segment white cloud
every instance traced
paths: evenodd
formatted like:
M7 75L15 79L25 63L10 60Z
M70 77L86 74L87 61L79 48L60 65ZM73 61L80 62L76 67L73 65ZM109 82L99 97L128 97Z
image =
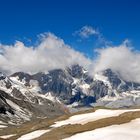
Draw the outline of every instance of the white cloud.
M78 64L88 69L93 76L96 72L98 72L104 70L108 68L112 69L113 71L118 72L126 81L140 82L140 52L137 52L133 50L129 44L128 40L124 41L121 45L117 46L113 46L107 47L100 49L97 50L98 56L92 60L92 61L84 56L84 54L73 49L69 46L65 44L63 40L51 33L44 34L42 34L41 40L38 46L32 46L28 47L23 44L23 43L18 41L13 45L6 45L0 44L0 71L10 74L18 71L29 72L27 73L47 72L53 69L61 68L63 69L74 64Z
M86 26L88 25L84 26L79 30L74 33L74 35L77 35L81 37L82 38L89 38L91 36L100 34L99 33L99 32L91 26Z
M0 45L0 71L5 71L3 72L11 73L19 71L27 72L31 73L42 72L46 72L49 70L57 68L62 68L62 69L73 64L79 64L85 67L89 67L87 66L90 65L91 61L88 59L81 53L77 51L76 51L69 46L64 43L64 41L53 34L52 33L48 33L47 35L42 36L41 42L38 46L34 47L32 46L28 47L23 44L23 43L18 41L13 45L10 46L6 45Z
M137 52L132 49L129 44L128 40L127 40L122 43L122 44L118 46L112 47L103 48L98 50L98 55L96 59L93 64L93 68L92 70L93 74L95 73L109 68L116 72L117 72L121 75L123 79L128 80L126 81L140 82L140 52Z

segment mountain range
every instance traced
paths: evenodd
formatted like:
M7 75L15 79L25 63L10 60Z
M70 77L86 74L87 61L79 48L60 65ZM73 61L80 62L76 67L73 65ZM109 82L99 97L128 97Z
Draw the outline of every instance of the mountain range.
M110 108L122 108L135 107L140 105L140 83L136 83L124 80L120 75L120 74L109 69L99 72L92 76L82 67L78 65L74 65L65 69L56 69L49 71L46 73L40 72L35 74L31 74L22 72L17 72L9 76L2 73L0 73L0 116L1 120L5 121L10 124L18 124L37 118L42 118L46 117L49 118L59 116L63 114L67 113L72 110L77 109L88 107L102 106Z

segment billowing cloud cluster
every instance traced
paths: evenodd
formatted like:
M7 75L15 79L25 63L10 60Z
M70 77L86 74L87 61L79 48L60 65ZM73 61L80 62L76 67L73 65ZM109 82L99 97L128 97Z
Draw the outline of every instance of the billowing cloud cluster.
M95 73L109 68L116 72L120 74L122 78L128 81L139 82L140 82L140 52L137 52L130 47L129 47L128 43L129 45L128 41L124 41L120 46L112 47L108 47L97 50L98 56L94 62L93 69L92 69L93 71L91 72Z
M81 37L82 38L88 38L93 35L97 35L98 37L99 32L91 26L86 26L88 25L84 26L79 30L74 33L74 35L77 35Z
M63 40L50 33L46 34L48 35L43 36L39 45L35 47L29 47L25 46L22 42L17 41L15 44L15 45L10 46L6 45L0 45L0 71L3 71L10 74L11 73L19 71L27 72L31 73L42 72L46 72L52 69L59 68L64 68L71 65L75 64L79 64L85 67L89 67L87 66L90 65L91 61L88 59L81 53L77 51L76 51L69 46L65 44Z
M70 66L74 64L78 64L88 69L88 70L94 77L94 73L102 71L109 68L116 72L120 74L120 75L124 80L136 82L140 82L140 52L137 52L130 47L128 41L124 41L121 45L102 48L97 50L97 57L92 60L89 59L84 56L84 54L73 49L69 46L65 44L63 40L51 33L47 33L47 35L42 35L41 41L40 42L38 46L29 46L31 47L26 46L21 42L17 41L14 45L0 45L0 71L10 74L19 71L31 73L43 72L47 72L50 70L59 68L63 69Z

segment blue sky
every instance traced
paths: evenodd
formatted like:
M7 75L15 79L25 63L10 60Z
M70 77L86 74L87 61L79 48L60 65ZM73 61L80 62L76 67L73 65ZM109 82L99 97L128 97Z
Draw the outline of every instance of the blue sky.
M81 38L77 35L72 35L77 31L84 26L88 25L99 31L106 40L111 41L115 44L120 44L123 40L127 39L131 40L135 48L139 50L140 43L139 39L140 35L140 1L138 0L78 0L0 0L0 42L4 44L10 44L15 42L15 40L19 40L24 42L27 44L33 44L37 41L37 36L41 33L47 32L49 31L62 38L66 43L71 45L74 48L84 53L89 56L92 56L92 51L97 47L102 47L102 45L96 45L96 40L97 42L96 36L93 35L88 38Z

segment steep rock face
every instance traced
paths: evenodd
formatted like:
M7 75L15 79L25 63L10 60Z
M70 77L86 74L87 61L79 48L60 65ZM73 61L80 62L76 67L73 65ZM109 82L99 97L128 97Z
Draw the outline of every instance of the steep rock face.
M5 112L8 112L14 115L15 114L14 111L11 106L7 103L6 98L8 99L9 95L5 93L5 92L0 90L0 113L5 114L7 113Z
M12 77L17 77L18 75L18 80L23 83L24 83L25 86L29 86L29 83L32 76L29 74L22 72L17 72L13 74Z
M56 69L58 70L53 70L48 73L50 74L43 74L39 73L35 75L33 75L33 79L38 81L39 83L39 85L44 93L48 92L52 92L56 94L56 95L60 97L64 100L65 98L70 96L71 92L72 89L71 84L73 81L73 80L69 74L67 74L64 70Z
M60 101L68 105L69 104L71 104L75 102L78 102L79 105L88 105L91 103L91 98L95 98L90 95L86 95L90 86L90 85L93 81L93 78L90 77L82 67L78 65L75 65L70 68L65 69L67 70L58 69L52 70L45 74L46 73L39 73L32 75L29 76L28 74L16 73L11 76L13 79L13 77L17 77L17 80L21 82L24 81L24 83L22 83L26 86L27 84L30 88L32 86L30 81L37 81L40 91L38 91L42 94L45 94L50 93L54 96L59 98ZM28 79L30 76L30 80ZM88 104L88 100L89 98L89 102ZM22 74L22 79L21 77Z
M69 68L67 68L68 73L73 77L76 78L80 78L84 75L86 71L81 67L78 65L73 65Z
M108 93L108 86L107 86L101 81L95 81L97 82L93 82L91 86L91 92L93 93L90 93L96 97L96 100L98 100L98 99L103 97L107 95Z
M103 75L109 78L108 79L108 80L111 84L112 88L117 90L121 92L123 92L135 89L137 89L135 90L139 89L140 84L139 83L129 82L124 80L120 77L118 73L113 72L111 69L106 69L108 70L103 71Z
M112 88L117 89L119 88L119 85L123 82L121 80L116 73L112 72L112 70L110 69L106 69L108 70L103 71L103 75L106 77L108 77L108 80L111 84Z
M89 97L91 95L85 95L87 94L87 90L84 90L87 88L88 90L90 82L93 82L93 79L91 78L86 74L85 73L84 69L78 65L75 65L65 70L58 69L50 71L49 72L48 74L43 74L43 75L39 73L37 75L33 75L33 79L38 81L42 91L44 94L48 92L51 92L53 95L54 96L58 97L60 101L68 105L73 103L76 102L81 106L82 105L84 106L86 101L86 105L89 105L91 102L91 98L90 100ZM89 103L88 100L88 98L89 99ZM92 96L91 97L92 99Z

